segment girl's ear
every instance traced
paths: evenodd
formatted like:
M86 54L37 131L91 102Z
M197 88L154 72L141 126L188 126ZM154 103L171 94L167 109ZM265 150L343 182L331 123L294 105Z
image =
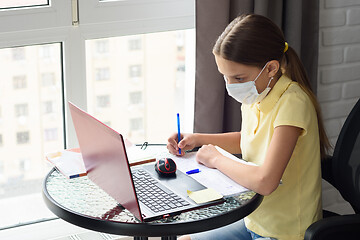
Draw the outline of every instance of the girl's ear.
M279 61L275 60L270 60L268 64L266 69L268 74L269 78L271 77L275 77L275 76L278 71L280 67L280 65Z

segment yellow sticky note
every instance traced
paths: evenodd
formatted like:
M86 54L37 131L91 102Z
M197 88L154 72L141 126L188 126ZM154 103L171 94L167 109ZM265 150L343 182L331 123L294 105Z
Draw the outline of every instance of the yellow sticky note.
M187 190L187 192L188 196L194 201L199 204L214 201L222 198L223 196L217 192L213 189L211 188L207 188L209 189L205 189L198 191L193 192L189 190Z

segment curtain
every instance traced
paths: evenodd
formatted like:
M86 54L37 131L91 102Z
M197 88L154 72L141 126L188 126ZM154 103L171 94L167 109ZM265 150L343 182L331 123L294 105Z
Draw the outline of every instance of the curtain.
M223 78L218 71L212 52L212 48L218 37L229 23L229 22L239 15L247 13L254 13L263 15L273 20L284 32L285 38L289 45L295 49L303 63L312 85L313 90L316 94L318 57L319 13L319 5L318 0L196 0L196 45L195 102L194 125L194 132L205 133L216 133L234 131L240 131L241 123L241 117L240 104L227 95Z

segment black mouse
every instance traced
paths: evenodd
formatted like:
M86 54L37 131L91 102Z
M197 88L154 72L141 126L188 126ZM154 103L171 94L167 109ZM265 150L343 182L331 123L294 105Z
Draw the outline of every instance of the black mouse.
M172 176L174 176L176 172L177 166L176 168L176 164L173 159L169 158L160 158L162 159L158 159L155 164L155 169L158 174L165 177Z

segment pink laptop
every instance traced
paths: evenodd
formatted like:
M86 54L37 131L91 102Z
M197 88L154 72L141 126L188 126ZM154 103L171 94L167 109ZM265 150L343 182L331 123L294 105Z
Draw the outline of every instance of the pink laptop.
M223 202L223 200L202 204L197 204L188 197L187 190L194 191L205 189L205 187L192 178L178 170L174 178L163 178L157 174L153 164L146 164L130 168L122 135L79 108L70 102L69 105L70 110L88 177L92 181L141 221L150 221L178 214L182 212Z

